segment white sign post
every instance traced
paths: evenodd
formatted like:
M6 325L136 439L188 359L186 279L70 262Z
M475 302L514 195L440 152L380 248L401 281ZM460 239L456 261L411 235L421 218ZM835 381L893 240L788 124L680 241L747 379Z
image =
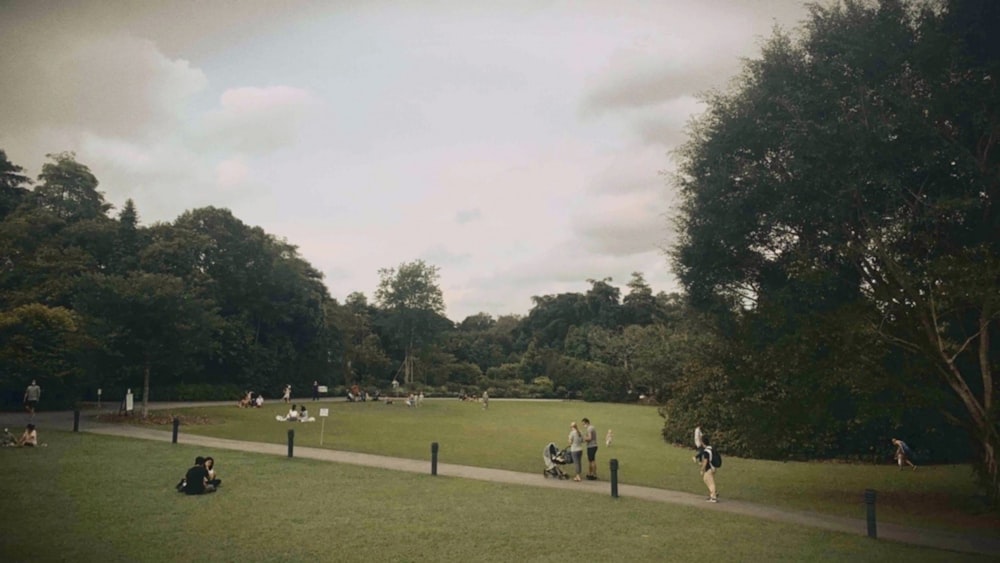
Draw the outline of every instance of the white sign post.
M325 420L329 415L329 408L321 408L319 411L319 415L322 419L321 424L321 430L320 445L323 445L323 441L325 428Z

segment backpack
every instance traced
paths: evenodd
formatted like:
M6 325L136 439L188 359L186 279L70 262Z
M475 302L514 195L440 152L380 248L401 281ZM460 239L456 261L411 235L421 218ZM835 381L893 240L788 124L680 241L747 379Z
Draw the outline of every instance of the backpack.
M723 462L721 454L720 454L710 447L707 448L707 450L711 452L710 459L710 464L713 468L717 469L721 467Z

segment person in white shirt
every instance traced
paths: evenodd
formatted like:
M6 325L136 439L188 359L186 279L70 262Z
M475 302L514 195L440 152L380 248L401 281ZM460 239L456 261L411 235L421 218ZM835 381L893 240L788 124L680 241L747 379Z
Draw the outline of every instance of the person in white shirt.
M17 447L36 447L38 443L37 433L35 425L28 423L24 432L17 442Z

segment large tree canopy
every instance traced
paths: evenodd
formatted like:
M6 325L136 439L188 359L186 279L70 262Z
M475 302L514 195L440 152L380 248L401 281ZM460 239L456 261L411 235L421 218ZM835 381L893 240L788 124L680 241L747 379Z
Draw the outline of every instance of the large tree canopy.
M1000 44L992 34L1000 27L1000 7L990 0L952 0L924 8L899 0L873 2L848 1L828 7L813 7L801 41L779 33L766 43L761 58L748 62L731 91L709 95L707 113L693 126L691 139L680 153L679 183L682 190L681 239L673 254L677 273L696 305L744 318L782 319L782 326L809 319L851 316L920 361L921 372L936 373L960 409L949 409L967 430L981 458L979 465L992 499L1000 497L997 464L998 436L995 371L1000 349L992 335L1000 322L1000 163L996 146L1000 138ZM916 386L932 384L915 376L907 383Z
M403 367L404 381L408 383L413 381L415 349L434 340L437 333L446 328L450 328L451 323L443 316L445 308L443 295L438 283L439 275L437 267L427 264L421 259L412 262L400 264L398 268L384 268L379 270L380 281L375 293L376 301L384 313L381 323L384 329L404 350Z

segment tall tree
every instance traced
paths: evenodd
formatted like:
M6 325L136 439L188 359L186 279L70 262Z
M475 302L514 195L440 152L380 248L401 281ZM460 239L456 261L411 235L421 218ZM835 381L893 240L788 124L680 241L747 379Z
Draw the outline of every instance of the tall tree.
M622 309L622 325L648 325L659 319L658 304L651 288L641 272L633 272L627 286L630 292L623 298Z
M105 202L102 192L97 190L99 182L87 166L76 161L75 154L70 152L45 155L53 161L43 165L35 193L45 207L63 219L91 219L104 216L112 206Z
M179 278L167 275L142 273L126 277L98 275L90 276L80 283L85 288L78 293L76 307L88 317L89 331L104 343L110 352L120 358L122 369L139 371L143 374L142 417L147 416L152 374L159 371L165 378L186 368L197 353L210 345L213 335L221 326L211 303L193 294Z
M438 285L439 274L436 266L428 265L422 259L412 262L399 264L398 268L384 268L379 270L380 281L375 294L377 304L386 314L386 327L404 347L403 369L405 382L413 383L413 365L416 347L431 341L442 328L442 320L445 308L442 291Z
M23 168L10 162L5 152L0 148L0 221L17 207L30 193L26 186L31 185L31 179L22 174Z
M697 305L744 314L777 313L790 320L821 312L837 315L849 309L865 315L873 331L925 363L961 406L954 414L977 446L978 467L991 500L1000 500L1000 485L996 363L1000 358L1000 348L992 336L1000 324L1000 152L995 149L1000 137L1000 48L991 30L1000 29L1000 6L988 0L952 0L925 9L901 0L870 3L850 0L827 7L814 6L800 42L778 33L764 47L761 58L748 63L734 90L709 96L708 107L683 151L679 179L683 201L680 242L673 253L677 273ZM911 385L929 385L915 377Z

